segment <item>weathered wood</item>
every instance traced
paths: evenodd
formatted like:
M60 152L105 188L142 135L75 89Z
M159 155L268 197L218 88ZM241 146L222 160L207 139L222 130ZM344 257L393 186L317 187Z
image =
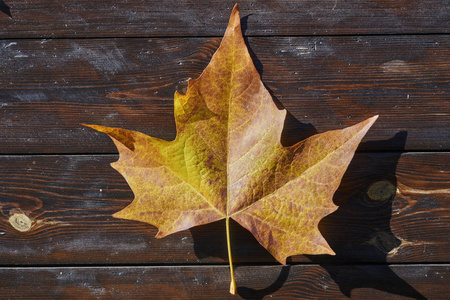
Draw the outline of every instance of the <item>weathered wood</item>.
M47 0L21 1L6 1L10 8L12 19L5 14L0 14L0 37L6 38L13 37L107 37L140 36L221 36L226 25L231 10L236 1L232 0L213 2L204 0L198 1L147 1L131 0L127 2L98 0L94 1L82 0L51 1ZM255 0L251 1L240 1L241 16L245 18L248 35L292 35L365 34L420 33L441 33L450 32L448 3L439 0L399 2L394 0L370 1L285 1Z
M154 238L157 229L151 225L111 218L111 214L123 208L131 202L133 195L125 181L108 163L116 160L117 156L75 156L61 155L33 156L0 156L0 244L0 265L97 264L108 264L225 263L227 258L224 221L193 228L158 240ZM450 153L362 153L355 156L334 199L340 209L321 220L320 229L337 256L294 256L288 261L295 262L335 263L382 262L440 262L449 260L450 234L449 167ZM238 262L256 262L277 263L258 243L251 234L237 224L233 222L231 230L234 260ZM25 231L20 231L12 226L14 222Z
M82 268L78 267L34 268L0 268L0 294L7 299L54 299L58 298L95 299L240 299L261 299L266 296L275 299L347 299L351 295L352 299L419 299L445 299L450 281L450 265L403 265L381 266L374 265L348 266L325 265L321 267L316 265L296 265L292 266L239 266L236 271L238 287L236 297L229 294L229 271L227 266L138 267L112 267Z
M0 155L0 229L0 299L93 299L149 299L230 299L224 221L201 226L160 239L154 239L157 229L151 225L115 219L110 216L131 202L133 194L123 178L109 166L117 157L115 148L107 136L79 126L88 123L132 129L171 141L176 135L173 114L173 92L186 89L186 79L199 76L219 44L235 1L168 1L6 0L0 4ZM340 209L320 221L320 230L337 256L292 256L286 266L280 266L257 242L251 234L234 222L231 227L233 257L237 265L238 295L243 298L349 299L448 298L450 233L450 152L450 129L449 74L450 58L450 19L447 1L431 0L324 1L244 0L239 3L244 31L256 65L277 103L289 111L282 142L289 145L314 133L348 126L376 114L381 116L365 139L349 168L334 198ZM426 153L406 152L402 150L430 151Z
M169 140L175 138L175 125L173 117L173 93L186 87L185 79L199 76L219 44L221 38L167 38L163 39L14 40L0 40L0 153L114 153L116 149L106 136L83 127L79 123L97 124L126 128ZM283 143L291 144L315 132L343 128L376 114L381 116L364 140L374 142L361 147L367 150L439 150L450 149L450 110L449 93L450 37L445 35L427 36L312 37L249 38L248 42L263 80L278 102L289 111ZM385 142L401 131L407 131L408 137L405 143Z

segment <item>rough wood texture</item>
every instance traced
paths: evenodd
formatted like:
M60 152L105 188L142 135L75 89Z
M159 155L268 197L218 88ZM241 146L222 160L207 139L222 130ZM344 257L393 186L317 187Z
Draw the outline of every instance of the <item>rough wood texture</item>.
M85 123L123 127L169 140L175 137L173 114L173 92L186 89L186 78L199 76L220 43L234 1L178 1L6 0L0 2L0 169L0 299L95 298L180 298L211 299L230 298L224 224L218 222L155 240L156 229L149 225L114 219L111 215L131 202L133 195L123 178L108 165L117 158L115 147L106 136L79 125ZM245 229L233 222L231 230L239 296L246 299L278 298L323 299L405 299L448 299L450 232L450 152L450 129L449 74L450 60L450 21L448 1L431 0L427 1L244 0L240 2L243 29L256 66L279 105L289 111L282 142L289 145L314 133L348 126L376 114L381 116L362 144L334 198L340 209L321 220L320 229L337 256L293 256L286 266L279 266Z
M2 283L0 289L1 297L15 299L54 299L58 298L99 299L177 299L261 299L266 296L276 299L346 299L350 296L354 299L445 299L450 276L450 265L396 265L388 266L366 265L354 266L344 265L340 266L330 265L296 265L294 266L243 266L236 269L238 285L236 298L228 293L229 275L227 266L143 267L109 267L87 268L72 267L42 268L0 268L0 279Z
M175 137L175 125L173 117L173 95L176 89L183 90L186 86L185 79L198 77L220 42L220 38L171 38L164 39L10 40L0 41L0 52L4 59L0 60L0 153L115 153L116 149L106 136L83 127L79 123L97 124L140 131L169 141ZM255 64L261 73L263 81L271 91L276 101L287 109L289 113L283 138L284 144L291 144L317 131L321 132L354 124L376 114L381 116L369 132L364 141L379 141L359 148L367 150L442 150L450 148L450 105L448 98L450 75L449 71L450 39L445 35L430 36L354 37L300 37L249 38L248 43L253 51ZM401 130L409 133L404 144L385 142Z
M226 26L231 9L237 1L233 0L213 2L204 0L198 1L183 0L174 2L169 0L155 1L147 1L133 0L124 2L99 0L94 1L82 0L69 0L51 1L47 0L23 1L6 1L10 8L12 19L5 14L0 15L0 37L98 37L141 36L222 36L222 28ZM391 0L365 1L311 1L277 1L262 0L258 1L240 1L241 16L253 24L248 31L248 35L266 35L360 34L425 33L440 33L449 32L449 10L446 1L433 0L425 1L416 0L407 2Z
M115 161L117 156L4 156L0 157L1 212L0 225L0 265L65 264L98 264L199 263L227 262L224 222L218 222L168 236L162 239L155 239L156 228L146 224L116 219L109 216L131 202L133 195L123 178L109 166L109 162ZM338 256L297 256L290 258L290 262L342 263L371 262L440 262L449 260L450 233L449 204L449 153L404 153L363 153L354 158L334 199L341 208L321 221L320 230ZM246 230L233 222L232 233L234 258L236 262L276 262ZM11 215L19 216L24 215L31 220L31 225L25 233L11 227Z

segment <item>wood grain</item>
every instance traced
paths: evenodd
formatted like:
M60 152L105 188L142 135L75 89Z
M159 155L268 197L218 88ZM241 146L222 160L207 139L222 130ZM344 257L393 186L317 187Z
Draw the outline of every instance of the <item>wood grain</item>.
M0 52L4 58L0 62L0 153L115 153L116 149L106 136L83 127L79 123L86 123L127 128L168 140L175 138L175 125L173 117L173 92L186 89L186 79L198 77L206 66L220 42L220 38L158 38L154 39L104 39L6 40L0 41ZM262 75L263 81L272 93L277 103L289 111L282 142L289 145L314 133L351 125L376 114L381 115L364 140L372 141L361 148L367 150L450 150L450 104L448 100L450 73L450 38L446 35L425 36L307 37L261 37L248 39L256 66ZM407 132L408 136L403 144L391 140L399 132Z
M23 265L84 264L88 265L125 264L141 264L226 263L227 259L224 222L216 222L171 235L162 239L154 239L157 229L151 225L111 218L111 214L123 208L131 202L133 195L124 179L108 165L118 157L110 155L56 155L36 156L21 155L17 156L0 156L0 212L0 266ZM440 262L449 260L450 233L449 196L450 153L359 153L353 160L334 199L340 209L320 221L320 230L337 255L333 256L293 256L289 262L313 262L321 264L406 262ZM252 235L236 223L232 223L231 231L234 260L239 263L250 262L277 264L275 260L257 242ZM11 224L10 217L15 214L27 216L31 221L31 230L24 232L18 231ZM393 192L383 193L390 184L394 187ZM368 196L368 190L377 195L382 197Z
M186 90L186 79L199 76L219 44L235 1L182 0L178 1L6 0L0 4L0 170L0 298L11 299L137 299L230 299L224 223L218 222L178 233L162 239L155 239L156 229L151 225L115 219L110 216L131 202L133 195L125 180L108 165L117 159L116 149L106 136L82 127L80 122L126 128L169 140L176 136L173 114L173 92ZM289 111L282 138L283 144L290 145L315 133L351 125L378 113L380 117L365 139L349 168L334 198L340 209L320 221L320 229L337 256L292 256L286 266L280 266L256 241L252 235L235 223L230 224L239 298L318 299L446 299L449 285L450 201L450 145L450 104L448 100L450 76L450 12L447 1L394 0L350 1L244 0L239 2L244 33L256 66L278 105Z
M7 1L10 8L12 19L5 14L0 14L0 38L17 37L25 38L48 37L89 37L184 36L221 36L227 24L230 12L236 1L230 0L216 2L212 6L210 1L198 1L185 0L176 2L167 0L155 1L146 1L132 0L124 2L99 0L95 1L81 0L74 1L70 0L52 1L46 0ZM400 2L393 0L361 1L357 0L349 1L276 1L261 0L257 1L240 1L241 16L245 18L248 35L280 35L378 34L409 33L449 33L449 12L445 1L432 0Z
M372 265L350 266L336 266L298 265L293 266L239 266L236 271L238 287L236 297L229 294L229 272L227 266L131 267L112 267L82 268L78 267L34 268L0 268L0 279L2 283L0 290L2 297L14 299L54 299L58 298L97 299L148 299L149 295L154 299L261 299L266 296L276 299L348 299L351 294L351 299L445 299L450 276L450 265L404 265L382 266Z

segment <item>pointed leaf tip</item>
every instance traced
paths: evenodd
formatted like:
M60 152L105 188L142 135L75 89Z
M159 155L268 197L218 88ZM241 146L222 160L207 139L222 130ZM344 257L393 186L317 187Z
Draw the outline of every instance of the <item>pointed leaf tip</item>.
M106 133L114 142L119 149L120 144L133 152L135 148L136 137L143 134L133 131L117 128L107 127L98 125L80 124L93 129L100 132Z
M283 147L280 143L286 112L278 109L262 82L249 54L242 35L238 5L233 7L225 35L220 46L200 77L189 81L187 94L175 93L174 108L177 136L173 142L163 141L137 132L94 125L84 125L107 134L112 138L120 153L120 160L113 165L125 178L133 191L136 199L113 217L146 222L159 228L158 238L195 226L231 218L249 230L257 239L278 261L285 264L287 257L297 254L335 254L319 231L318 226L320 219L338 209L331 199L361 139L379 116L375 116L348 128L321 133L290 147ZM229 292L234 292L236 287L233 283Z
M372 117L367 120L370 120L370 123L373 124L379 117L379 115L376 115Z
M235 4L232 10L229 20L228 27L231 28L239 27L240 30L240 17L239 8L238 4Z
M235 13L239 14L239 6L237 2L233 7L231 14L230 19L233 18L234 14L237 14Z

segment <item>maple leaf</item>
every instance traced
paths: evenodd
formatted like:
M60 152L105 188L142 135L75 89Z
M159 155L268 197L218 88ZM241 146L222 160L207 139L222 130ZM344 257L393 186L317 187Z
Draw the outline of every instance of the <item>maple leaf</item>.
M94 125L87 125L110 136L119 150L120 159L111 165L124 176L136 196L130 205L112 216L119 218L146 222L158 227L157 238L199 225L225 219L231 276L230 292L234 294L235 284L231 253L229 231L229 218L233 219L251 232L255 237L280 263L285 264L288 256L299 254L335 254L318 230L318 223L325 216L336 210L332 198L359 143L377 116L348 128L318 134L289 147L282 146L280 139L286 114L286 110L279 110L261 81L259 74L253 64L242 35L237 4L232 11L228 27L220 46L199 78L189 81L187 94L175 93L174 106L177 134L175 140L167 141L151 137L138 132Z

